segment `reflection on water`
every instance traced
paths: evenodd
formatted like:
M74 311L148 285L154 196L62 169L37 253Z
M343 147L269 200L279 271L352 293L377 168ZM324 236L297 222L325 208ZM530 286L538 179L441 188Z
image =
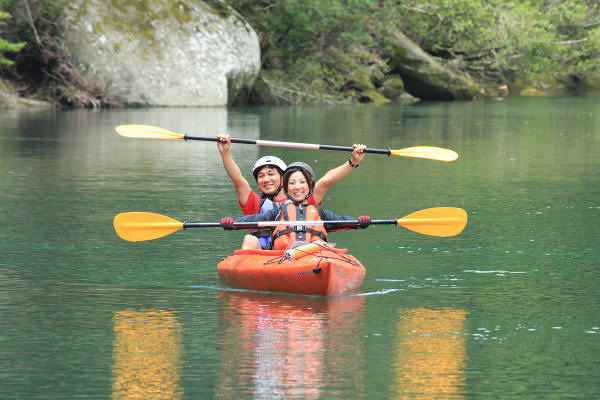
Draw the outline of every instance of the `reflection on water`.
M114 359L113 370L113 399L178 399L183 397L183 390L178 386L182 368L181 353L182 328L180 324L172 313L160 310L139 311L127 310L116 312L113 318L115 337L113 353Z
M251 396L259 398L291 398L320 399L326 386L328 394L336 393L335 386L348 392L348 388L360 386L365 380L363 351L350 331L357 329L362 318L364 298L357 296L344 296L332 298L310 298L299 296L279 296L250 292L238 293L226 291L219 293L221 313L220 319L222 340L219 380L217 392L222 398L237 398ZM323 376L334 376L333 381L323 382Z
M465 383L466 345L464 335L464 324L467 312L461 310L451 309L435 310L421 308L401 311L400 320L398 324L398 340L396 344L397 359L394 367L396 378L394 389L398 399L436 399L445 398L462 399L465 392Z

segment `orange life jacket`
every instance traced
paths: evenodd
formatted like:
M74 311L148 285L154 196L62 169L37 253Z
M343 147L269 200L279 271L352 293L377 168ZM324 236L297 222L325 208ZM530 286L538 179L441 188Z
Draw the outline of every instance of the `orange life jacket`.
M317 240L327 241L327 232L322 224L312 226L277 226L273 231L272 238L273 248L278 250L287 249L290 244L297 240L309 242ZM307 205L300 206L293 204L287 204L281 208L280 221L321 221L321 209L319 206Z

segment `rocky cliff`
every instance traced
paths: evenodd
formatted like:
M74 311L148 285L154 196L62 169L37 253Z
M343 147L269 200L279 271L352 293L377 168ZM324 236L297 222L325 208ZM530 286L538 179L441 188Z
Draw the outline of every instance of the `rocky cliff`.
M233 104L244 101L260 70L260 48L256 33L239 14L224 5L218 11L198 0L68 0L66 14L66 44L75 59L78 68L86 76L127 105L180 106L211 106Z

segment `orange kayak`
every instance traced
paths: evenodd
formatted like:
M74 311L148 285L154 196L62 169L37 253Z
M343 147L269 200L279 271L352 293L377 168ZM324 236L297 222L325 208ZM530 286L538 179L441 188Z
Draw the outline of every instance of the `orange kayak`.
M238 250L218 264L217 271L222 281L233 287L255 290L310 295L338 295L358 289L364 280L365 268L356 258L347 253L347 249L338 249L310 243L290 251L278 250Z

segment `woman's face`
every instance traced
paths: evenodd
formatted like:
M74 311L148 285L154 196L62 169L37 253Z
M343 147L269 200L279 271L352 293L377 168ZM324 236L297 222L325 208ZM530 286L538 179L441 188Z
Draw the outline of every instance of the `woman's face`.
M287 189L287 194L290 199L295 202L303 202L309 194L310 189L307 181L303 173L299 171L294 171L289 177Z
M266 166L261 169L256 176L259 189L265 194L270 195L275 193L280 186L282 177L277 169Z

